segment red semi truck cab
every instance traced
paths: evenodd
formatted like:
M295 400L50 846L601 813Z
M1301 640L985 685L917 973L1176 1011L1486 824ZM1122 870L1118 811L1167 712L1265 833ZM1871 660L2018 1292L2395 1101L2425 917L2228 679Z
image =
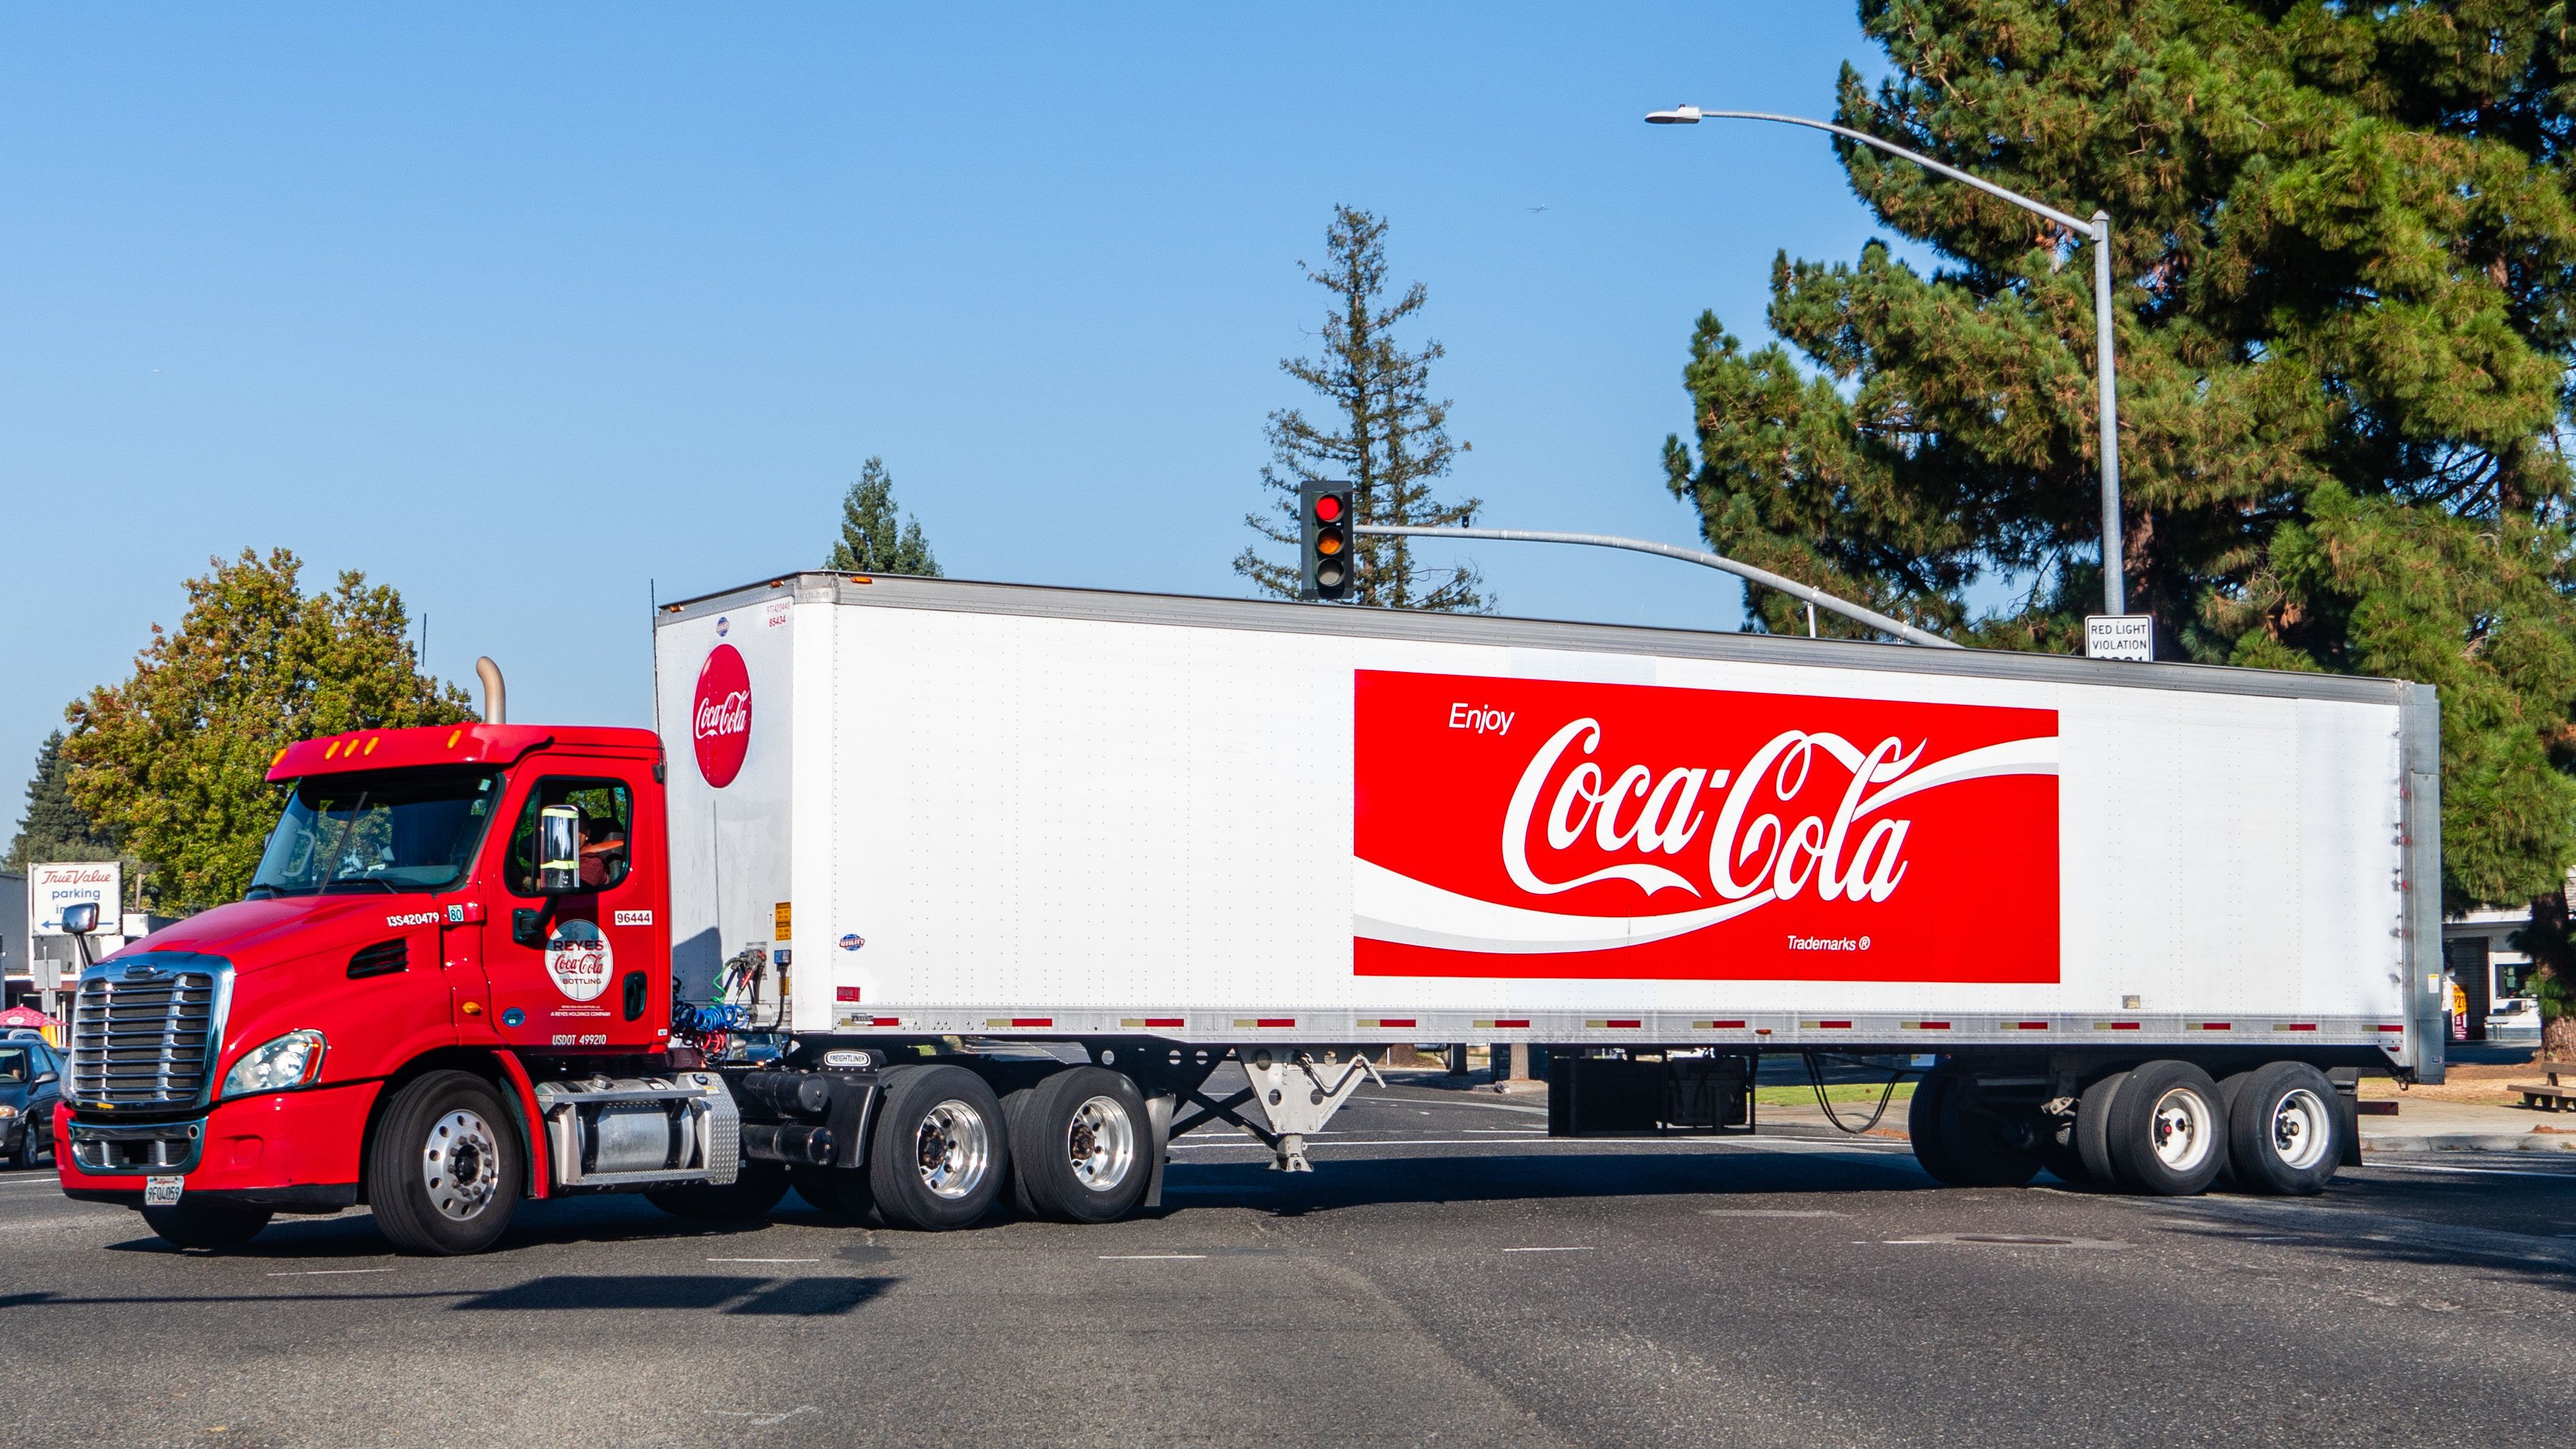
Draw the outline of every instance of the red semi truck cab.
M535 1083L549 1079L669 1079L671 1019L662 746L649 730L465 724L362 732L296 743L278 754L267 777L294 787L245 898L164 929L88 969L74 1001L74 1071L56 1118L57 1163L71 1196L136 1205L181 1237L223 1238L272 1212L334 1211L368 1199L369 1161L389 1107L435 1108L422 1161L389 1175L420 1178L431 1236L497 1195L547 1194L546 1143ZM439 1122L454 1145L440 1157Z

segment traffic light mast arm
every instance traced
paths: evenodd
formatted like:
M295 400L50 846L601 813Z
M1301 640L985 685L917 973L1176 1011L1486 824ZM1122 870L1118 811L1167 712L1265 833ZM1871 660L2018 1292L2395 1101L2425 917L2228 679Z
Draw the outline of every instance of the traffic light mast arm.
M1573 544L1615 548L1660 555L1726 572L1917 645L1953 649L1965 646L1766 570L1717 555L1647 540L1600 534L1465 527L1424 527L1360 524L1353 531L1365 535L1402 535Z

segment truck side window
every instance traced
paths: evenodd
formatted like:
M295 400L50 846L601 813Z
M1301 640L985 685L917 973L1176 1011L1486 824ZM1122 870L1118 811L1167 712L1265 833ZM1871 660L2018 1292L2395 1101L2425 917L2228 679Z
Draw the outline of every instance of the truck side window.
M540 779L528 794L512 837L508 866L509 890L518 895L536 895L535 862L539 813L547 806L571 805L580 812L581 882L586 890L608 889L623 881L630 868L631 792L625 783L611 779L551 777Z

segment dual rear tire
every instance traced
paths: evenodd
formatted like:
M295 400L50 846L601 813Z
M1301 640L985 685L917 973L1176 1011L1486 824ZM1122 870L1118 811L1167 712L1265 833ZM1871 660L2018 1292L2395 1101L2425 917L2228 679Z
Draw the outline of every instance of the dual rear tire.
M2323 1191L2344 1156L2349 1125L2333 1086L2319 1069L2301 1062L2277 1062L2231 1076L2222 1084L2191 1063L2167 1059L2108 1074L2084 1088L2073 1123L2053 1129L2044 1119L1978 1106L1966 1081L1943 1067L1927 1075L1914 1097L1909 1122L1918 1160L1935 1179L1954 1186L2019 1186L2044 1167L2063 1181L2096 1184L2139 1195L2186 1196L2202 1193L2223 1178L2239 1191L2306 1196Z

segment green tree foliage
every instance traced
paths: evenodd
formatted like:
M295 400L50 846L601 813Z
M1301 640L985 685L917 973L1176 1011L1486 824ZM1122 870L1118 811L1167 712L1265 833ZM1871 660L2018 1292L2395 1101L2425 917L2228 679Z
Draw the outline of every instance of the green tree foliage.
M941 572L917 519L900 516L892 496L892 476L880 457L871 456L864 462L860 479L850 485L844 497L841 533L823 567L842 572L940 577Z
M1281 369L1322 396L1331 408L1335 427L1320 427L1294 407L1271 413L1265 433L1275 457L1261 472L1264 486L1279 496L1270 508L1246 516L1248 527L1291 550L1289 562L1272 562L1249 546L1234 561L1235 570L1269 594L1294 598L1300 584L1300 485L1309 482L1347 482L1355 486L1355 523L1438 527L1472 525L1481 501L1439 499L1435 486L1469 445L1451 443L1445 427L1450 402L1430 397L1428 367L1445 353L1436 340L1410 352L1397 343L1394 330L1423 307L1428 294L1418 281L1391 305L1385 303L1387 223L1365 211L1339 205L1328 229L1325 268L1299 267L1335 299L1323 322L1321 358L1284 358ZM1482 613L1492 607L1473 565L1442 567L1419 565L1407 539L1362 536L1355 549L1355 601L1380 607Z
M2130 607L2154 613L2166 654L2203 661L2400 676L2439 685L2444 709L2446 894L2452 902L2540 900L2562 922L2564 873L2575 856L2576 610L2571 605L2568 352L2576 326L2576 214L2568 186L2576 92L2563 7L2472 0L2363 6L2182 0L2067 5L2048 0L1862 0L1861 20L1894 67L1874 93L1845 68L1838 119L2076 214L2111 213ZM1769 327L1788 344L1749 347L1703 315L1686 366L1697 445L1666 441L1667 476L1716 549L1991 646L2072 651L2100 590L2090 245L2019 209L1865 147L1835 143L1855 190L1890 230L1928 245L1943 260L1928 276L1873 243L1853 263L1775 262ZM1793 628L1790 600L1756 598L1760 627ZM2568 960L2563 932L2534 947L2543 960Z
M64 735L56 730L41 744L32 778L26 789L27 807L1 866L15 873L34 863L115 859L118 852L117 841L88 817L72 799L69 786L71 767L62 750Z
M291 741L353 730L461 722L474 718L460 689L441 688L418 672L399 594L344 571L333 590L308 596L299 591L300 561L282 548L262 558L247 548L235 561L214 560L211 574L188 581L189 608L175 633L156 625L127 682L94 690L66 711L73 728L62 750L72 764L71 795L87 816L117 831L128 852L149 865L154 897L164 906L210 904L237 898L248 882L283 795L263 779L276 754Z

